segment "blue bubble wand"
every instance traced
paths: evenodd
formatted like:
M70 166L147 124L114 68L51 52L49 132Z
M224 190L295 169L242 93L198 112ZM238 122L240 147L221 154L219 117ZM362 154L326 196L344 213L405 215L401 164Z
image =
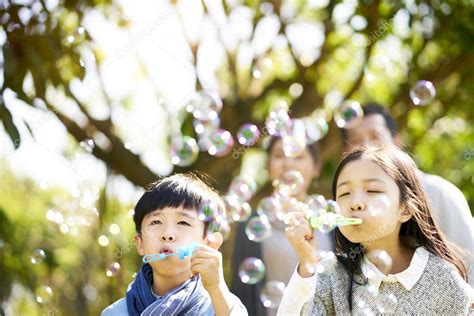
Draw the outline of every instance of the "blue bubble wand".
M151 254L147 254L142 257L143 264L144 263L149 263L155 261L165 260L167 257L174 256L178 256L180 260L184 260L187 257L193 256L192 255L194 251L202 246L200 243L192 243L185 247L179 247L177 252L168 254L163 253Z

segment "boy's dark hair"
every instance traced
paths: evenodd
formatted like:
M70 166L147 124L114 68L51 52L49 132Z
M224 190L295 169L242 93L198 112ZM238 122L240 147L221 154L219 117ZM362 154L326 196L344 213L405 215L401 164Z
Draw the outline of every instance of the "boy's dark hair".
M313 159L314 163L317 163L319 160L319 147L317 142L313 142L315 143L307 144L306 146L308 149ZM269 156L271 152L273 147L278 140L283 138L276 136L271 136L266 145L267 146L264 146L266 151Z
M395 120L388 111L385 107L378 103L373 102L369 102L362 106L364 116L376 115L377 114L381 115L384 119L386 126L389 130L393 138L398 134L398 128ZM347 141L347 129L341 129L342 137L345 144Z
M135 206L133 220L134 220L137 233L141 233L141 225L146 215L156 210L163 209L167 207L177 208L182 206L185 209L193 209L197 211L205 203L213 203L215 207L215 216L224 215L225 211L225 207L224 203L217 192L210 187L195 175L191 174L176 174L171 176L163 178L151 184L150 185ZM204 234L212 222L213 221L206 221Z

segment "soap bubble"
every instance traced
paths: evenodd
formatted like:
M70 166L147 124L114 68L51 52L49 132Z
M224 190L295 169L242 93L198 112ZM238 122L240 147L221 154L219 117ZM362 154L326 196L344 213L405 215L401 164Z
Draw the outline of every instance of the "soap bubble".
M54 294L52 289L48 286L41 286L37 288L35 292L36 296L36 301L41 304L45 304L49 303L52 299Z
M174 165L183 166L183 167L188 166L194 163L198 156L199 152L199 148L194 138L187 136L178 137L174 138L172 142L171 155L171 161Z
M387 275L390 273L392 266L392 260L389 254L384 250L375 249L377 250L368 251L367 256L367 257L371 263L373 263L379 270L381 272Z
M286 135L291 128L292 123L290 118L286 110L282 108L270 112L266 120L266 127L269 134L275 136L279 136Z
M109 277L115 276L117 274L121 267L119 263L117 262L113 262L115 263L110 264L107 269L106 271L106 275Z
M31 263L33 264L37 264L41 263L45 259L46 255L44 250L42 249L35 249L30 259Z
M334 115L334 119L337 126L341 128L350 129L358 126L361 122L363 118L363 111L361 106L359 102L350 100L347 100L337 109Z
M211 221L218 212L218 207L216 203L212 202L204 202L206 203L202 203L202 204L198 210L198 216L199 220L206 222L207 222Z
M245 228L245 232L249 240L256 242L260 242L270 237L272 233L272 227L268 219L265 215L259 215L261 216L256 216L250 219L247 223Z
M304 178L300 171L294 170L289 171L285 172L277 182L277 189L280 194L285 195L294 195L302 191L304 184Z
M210 135L210 139L211 145L208 150L208 154L215 156L220 157L224 156L230 152L234 144L233 138L229 131L221 129L218 129Z
M261 281L265 274L265 266L262 260L254 257L249 257L244 259L240 265L238 273L240 278L243 283L248 284L255 284Z
M277 219L277 214L278 210L282 207L280 201L271 195L270 197L266 197L262 199L259 203L257 207L257 213L260 215L265 215L271 223Z
M237 134L237 138L239 143L243 145L251 146L255 144L258 139L259 139L260 133L257 126L253 124L245 124L240 127L240 128Z
M246 175L242 175L234 178L231 183L229 189L229 194L238 196L241 200L248 201L254 195L257 189L257 185L253 177Z
M286 287L284 283L279 281L268 281L265 285L261 292L260 297L263 305L267 308L277 308L279 305L283 296Z
M193 113L194 118L204 121L212 120L217 117L223 106L222 101L219 96L216 92L206 91L197 91L191 98L186 107L186 110L191 113Z
M410 96L414 104L418 106L422 106L426 105L432 101L435 98L436 94L436 90L432 82L424 80L419 80L415 85L410 91Z
M226 208L230 215L232 219L232 220L242 222L246 221L250 216L252 212L251 205L239 198L238 196L234 195L227 195L224 197L224 201L226 205Z

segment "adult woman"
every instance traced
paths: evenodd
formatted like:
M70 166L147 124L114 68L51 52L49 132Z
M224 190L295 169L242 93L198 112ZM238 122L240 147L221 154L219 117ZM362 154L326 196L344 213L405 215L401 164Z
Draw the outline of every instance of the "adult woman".
M272 236L260 243L249 241L245 233L245 223L239 223L235 239L232 263L232 284L231 291L239 297L246 307L250 315L276 315L276 309L265 309L260 300L260 293L266 281L280 281L287 284L293 272L298 259L285 236L284 231L286 225L279 220L272 222ZM307 146L301 154L295 157L285 157L282 138L272 136L267 147L268 158L267 163L267 169L272 184L276 183L286 172L293 170L298 171L303 175L304 183L300 190L291 196L301 202L305 202L314 180L319 176L321 165L319 158L318 147L316 143ZM255 257L260 258L264 261L266 268L266 278L256 285L243 284L238 275L239 264L247 257ZM318 239L318 250L334 250L334 239L332 234L324 234L317 232ZM261 190L271 195L271 188L267 187Z

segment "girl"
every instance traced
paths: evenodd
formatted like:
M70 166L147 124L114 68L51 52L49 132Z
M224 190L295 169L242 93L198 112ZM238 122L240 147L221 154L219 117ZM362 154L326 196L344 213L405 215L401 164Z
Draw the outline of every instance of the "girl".
M369 314L374 313L467 315L471 299L471 289L466 282L466 269L459 255L445 238L432 218L429 206L416 174L415 162L405 153L394 147L359 149L347 155L340 164L335 175L332 188L333 194L344 216L361 218L364 223L335 229L337 260L318 260L310 241L314 238L307 222L300 214L296 214L297 223L287 228L286 235L298 255L299 264L285 292L279 311L281 315L300 313L309 314ZM313 273L315 264L324 266L324 273Z

